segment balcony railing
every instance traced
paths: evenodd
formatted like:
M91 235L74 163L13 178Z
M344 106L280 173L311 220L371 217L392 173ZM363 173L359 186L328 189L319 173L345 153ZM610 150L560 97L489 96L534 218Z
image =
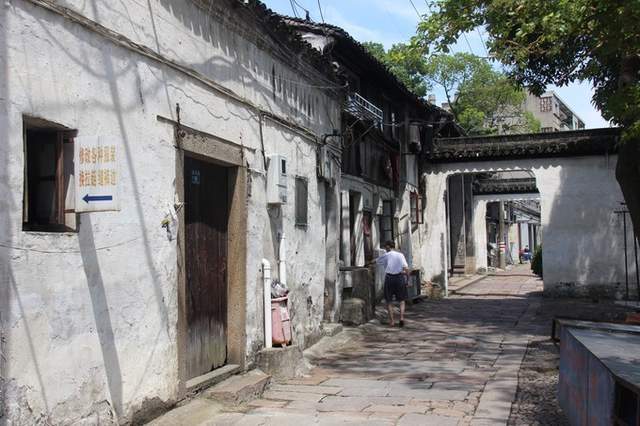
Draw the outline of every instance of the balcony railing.
M381 129L383 122L383 111L372 103L357 93L351 93L348 98L345 107L346 111L358 118L366 120L370 120L377 124Z

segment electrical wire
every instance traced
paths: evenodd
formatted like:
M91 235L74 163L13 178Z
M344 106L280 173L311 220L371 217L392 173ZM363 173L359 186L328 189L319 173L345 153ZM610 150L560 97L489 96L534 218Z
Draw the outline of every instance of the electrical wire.
M305 63L300 63L301 67L306 68L306 71L317 76L318 79L327 83L327 85L335 85L335 82L327 78L320 72L316 69ZM276 47L281 50L281 54L288 58L295 58L299 56L299 54L293 51L284 43L276 43ZM263 19L257 15L250 4L241 3L254 17L259 22L263 22ZM278 35L274 34L267 24L262 27L273 39L278 40ZM262 41L266 43L270 41L257 31L252 31L252 34ZM293 4L293 0L289 0L291 1Z
M465 40L471 54L473 54L475 57L475 54L468 39L466 35L466 33L462 33L462 35L464 39Z
M413 1L414 0L409 0L409 1L411 5L415 11L420 21L421 19L422 21L422 16L416 7Z
M290 0L290 3L292 10L293 13L296 18L299 18L297 12L297 11L294 4L293 0Z
M321 1L319 0L317 0L318 7L321 19L324 25L325 21L323 15L321 4Z
M490 57L489 53L487 49L486 44L479 28L480 27L476 27L476 30L479 36L487 58Z
M297 0L292 0L293 3L299 7L308 14L310 13L308 9L307 9L299 3L298 2Z

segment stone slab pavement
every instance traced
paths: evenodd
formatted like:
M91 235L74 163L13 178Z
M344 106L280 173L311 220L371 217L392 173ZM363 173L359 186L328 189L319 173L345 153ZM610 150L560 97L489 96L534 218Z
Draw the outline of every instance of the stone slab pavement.
M537 324L535 314L540 302L541 280L525 272L512 270L502 275L490 276L466 288L463 294L440 300L428 300L409 306L404 328L389 328L383 308L377 311L379 319L360 327L345 330L349 339L334 337L341 344L327 351L312 353L310 361L313 366L306 377L272 383L262 398L240 407L212 411L212 417L198 424L223 425L299 425L307 424L330 425L506 425L518 386L518 371L532 334L548 333L548 324Z

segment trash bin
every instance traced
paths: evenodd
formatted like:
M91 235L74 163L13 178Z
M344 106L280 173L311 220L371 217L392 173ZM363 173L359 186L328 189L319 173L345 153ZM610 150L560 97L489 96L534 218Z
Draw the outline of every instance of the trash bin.
M288 310L288 296L271 299L272 330L272 340L274 345L278 345L285 346L291 344L291 329L290 318Z

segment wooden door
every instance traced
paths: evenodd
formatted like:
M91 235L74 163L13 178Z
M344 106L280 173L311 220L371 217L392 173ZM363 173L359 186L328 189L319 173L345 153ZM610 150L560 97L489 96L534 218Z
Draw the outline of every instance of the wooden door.
M229 210L228 181L228 169L185 156L184 170L186 231L185 238L187 339L187 369L188 378L197 377L225 364L227 355L227 232Z

